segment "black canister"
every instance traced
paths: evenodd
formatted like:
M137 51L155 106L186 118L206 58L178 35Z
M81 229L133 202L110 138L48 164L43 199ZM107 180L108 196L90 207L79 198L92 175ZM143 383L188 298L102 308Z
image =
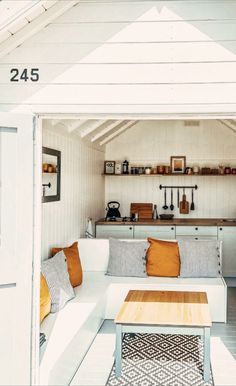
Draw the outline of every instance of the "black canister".
M125 160L122 165L122 170L123 174L129 174L129 162L126 160Z

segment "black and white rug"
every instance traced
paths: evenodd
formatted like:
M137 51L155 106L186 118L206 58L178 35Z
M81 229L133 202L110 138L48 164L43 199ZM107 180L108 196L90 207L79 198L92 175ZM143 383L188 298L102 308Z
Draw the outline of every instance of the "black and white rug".
M125 334L123 341L122 358L122 375L119 379L115 377L115 364L113 367L106 386L200 386L213 386L212 377L210 382L203 382L203 348L201 339L196 336L166 335L149 334Z

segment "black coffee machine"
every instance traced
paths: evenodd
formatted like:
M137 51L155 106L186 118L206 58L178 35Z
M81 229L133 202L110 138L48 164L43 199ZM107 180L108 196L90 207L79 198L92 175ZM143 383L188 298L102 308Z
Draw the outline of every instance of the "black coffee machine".
M120 210L119 212L120 204L120 203L116 201L112 201L107 204L107 209L106 207L107 212L106 217L106 221L116 221L116 219L121 217Z

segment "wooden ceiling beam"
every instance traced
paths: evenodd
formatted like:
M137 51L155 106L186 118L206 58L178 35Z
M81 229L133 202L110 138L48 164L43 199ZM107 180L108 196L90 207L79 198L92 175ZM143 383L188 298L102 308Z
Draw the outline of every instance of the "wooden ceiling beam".
M117 130L111 134L102 141L100 143L101 146L106 144L116 137L120 135L121 133L135 125L138 121L130 121L125 124L125 125L121 127Z
M78 122L78 120L72 123L68 126L68 133L72 133L74 131L78 129L88 121L89 120L83 119L85 120L79 120Z
M104 124L107 120L97 120L92 124L87 127L88 128L83 129L80 133L81 138L83 138L90 134Z
M116 127L122 124L122 122L126 123L128 121L119 120L117 121L115 121L110 124L103 129L97 134L92 137L91 142L95 142L96 141L100 138L107 134L108 132L112 130Z
M232 123L228 120L218 120L220 123L229 129L235 134L236 134L236 126L232 125Z

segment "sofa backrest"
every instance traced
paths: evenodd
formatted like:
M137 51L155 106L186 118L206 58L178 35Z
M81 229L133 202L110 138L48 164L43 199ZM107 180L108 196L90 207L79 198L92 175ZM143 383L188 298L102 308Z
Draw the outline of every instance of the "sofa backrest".
M106 272L107 270L109 258L109 239L90 239L82 238L78 240L78 245L80 257L83 269L84 272L89 271ZM144 241L143 239L141 240L134 239L124 240L126 241L133 242Z
M103 272L107 271L107 269L109 258L109 239L78 239L78 247L83 271L99 271Z
M107 270L109 258L109 239L90 239L82 238L78 240L78 245L80 257L82 265L84 271L106 272ZM222 271L222 242L219 243L220 249L220 254L219 259L220 267L220 271ZM133 242L144 241L143 239L141 240L134 239L124 240L126 241ZM171 241L177 241L175 240L168 240Z

